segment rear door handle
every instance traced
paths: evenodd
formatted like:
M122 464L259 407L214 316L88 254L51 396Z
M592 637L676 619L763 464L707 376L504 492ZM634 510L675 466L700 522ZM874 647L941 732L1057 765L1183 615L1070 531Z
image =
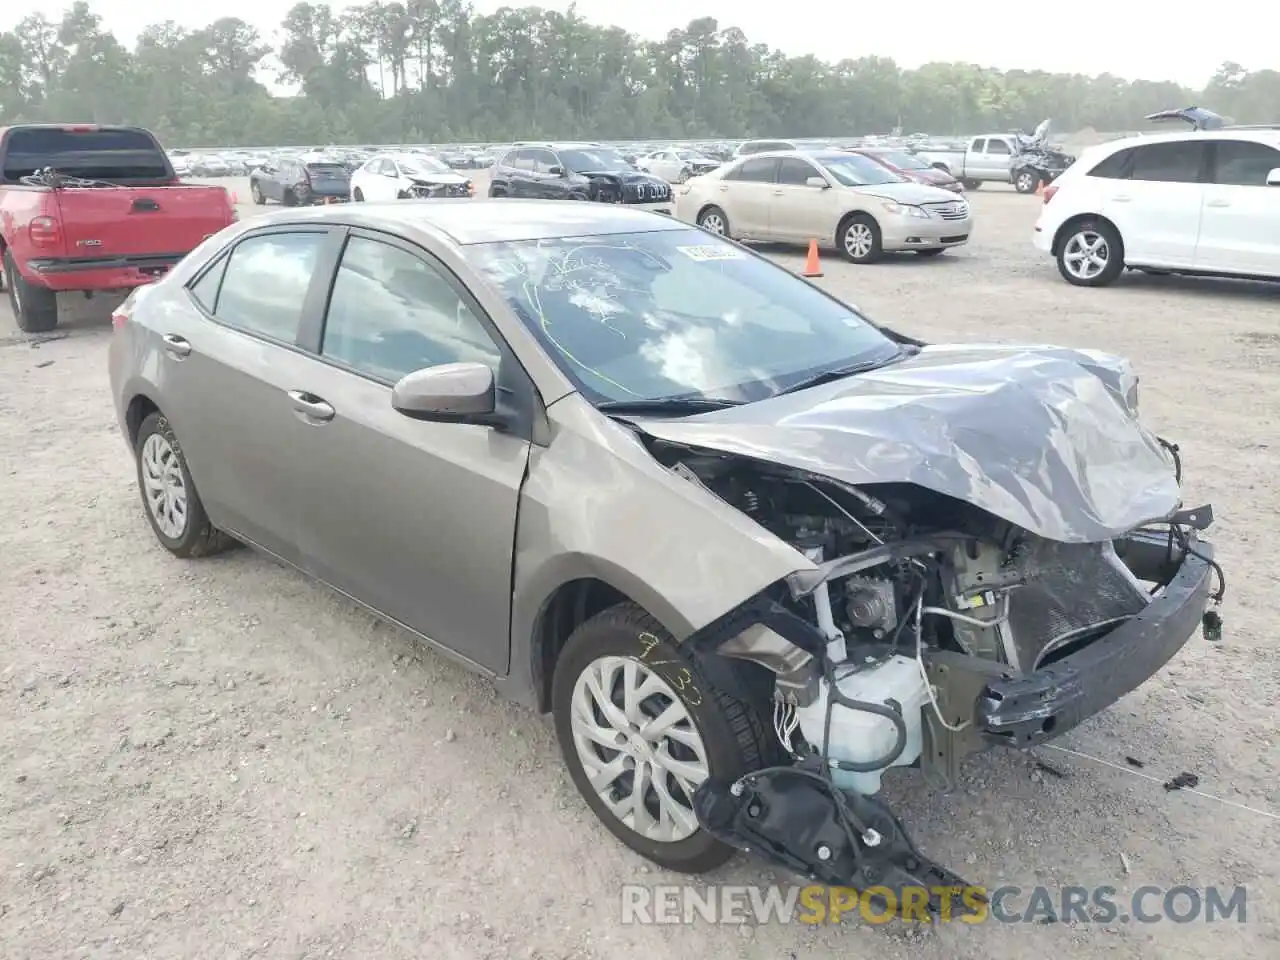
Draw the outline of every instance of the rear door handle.
M289 390L288 395L296 412L312 420L325 421L333 420L336 411L329 403L309 392L297 390Z
M1231 205L1229 200L1219 199L1206 201L1207 207L1222 208L1228 207Z
M1114 202L1130 202L1131 198L1129 195L1120 194L1118 195L1113 195L1111 199Z
M774 196L784 196L784 191L780 189L776 189L773 193Z
M184 338L177 335L167 334L162 337L166 352L176 359L183 359L190 355L192 351L192 345Z

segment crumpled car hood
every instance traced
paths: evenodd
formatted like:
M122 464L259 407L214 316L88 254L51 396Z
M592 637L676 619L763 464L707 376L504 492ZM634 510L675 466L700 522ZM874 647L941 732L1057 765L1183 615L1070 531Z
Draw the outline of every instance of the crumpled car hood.
M1171 455L1136 419L1136 379L1127 361L1100 353L1047 346L935 345L893 365L793 394L686 418L644 418L633 421L643 432L661 440L777 463L853 484L909 483L967 502L1046 539L1064 542L1102 542L1175 512L1181 500Z

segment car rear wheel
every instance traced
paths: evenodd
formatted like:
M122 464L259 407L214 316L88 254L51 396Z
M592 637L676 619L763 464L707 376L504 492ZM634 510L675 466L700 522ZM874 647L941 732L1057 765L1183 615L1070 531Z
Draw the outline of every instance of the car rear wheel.
M134 444L138 484L147 518L157 538L165 548L178 557L191 558L218 553L235 542L211 524L196 490L180 446L167 419L157 411L144 418Z
M1027 169L1021 169L1015 174L1014 181L1015 190L1019 193L1024 194L1034 193L1039 185L1041 179L1039 174L1035 170Z
M353 192L353 200L357 202L363 202L365 199L361 189L358 186Z
M688 873L701 873L721 866L734 852L701 829L692 808L692 795L707 777L732 780L765 765L773 754L757 711L713 688L694 660L650 615L632 603L607 608L575 629L556 665L551 703L558 737L572 779L590 808L622 843L663 867Z
M730 224L727 216L721 208L712 205L700 213L697 219L697 225L711 233L726 237L730 236Z
M981 188L982 182L974 179L964 179L962 182L962 186L967 190L973 191Z
M58 325L57 295L53 290L32 284L25 280L19 272L11 252L6 250L3 259L3 269L12 312L19 330L28 333L39 333L51 331Z
M1060 274L1071 285L1096 287L1111 284L1124 270L1123 243L1117 231L1108 223L1103 221L1083 220L1067 228L1059 247L1057 258Z
M875 262L883 256L881 234L877 222L871 217L865 214L857 214L842 222L837 239L838 246L844 256L851 262L859 264L866 264Z
M682 168L677 177L677 182L682 184L687 182L690 178L691 174L689 168Z
M251 186L251 194L252 200L255 205L266 205L266 199L258 183L252 181Z

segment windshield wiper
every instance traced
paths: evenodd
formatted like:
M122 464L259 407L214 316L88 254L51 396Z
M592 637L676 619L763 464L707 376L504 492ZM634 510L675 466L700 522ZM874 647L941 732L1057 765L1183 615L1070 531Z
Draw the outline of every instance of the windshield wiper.
M689 415L722 409L732 406L740 405L746 401L719 398L697 397L671 397L647 399L604 401L596 404L596 409L607 414L631 415L660 414Z
M862 362L828 370L797 382L775 394L777 396L799 392L817 386L883 367L899 361L910 355L909 351L900 349L896 354L884 359Z

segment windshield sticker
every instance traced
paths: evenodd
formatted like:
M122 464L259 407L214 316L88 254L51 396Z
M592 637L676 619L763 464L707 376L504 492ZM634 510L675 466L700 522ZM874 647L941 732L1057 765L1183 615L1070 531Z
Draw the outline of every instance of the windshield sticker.
M718 245L692 246L680 246L675 248L680 252L692 260L702 262L746 259L745 253L727 244Z

